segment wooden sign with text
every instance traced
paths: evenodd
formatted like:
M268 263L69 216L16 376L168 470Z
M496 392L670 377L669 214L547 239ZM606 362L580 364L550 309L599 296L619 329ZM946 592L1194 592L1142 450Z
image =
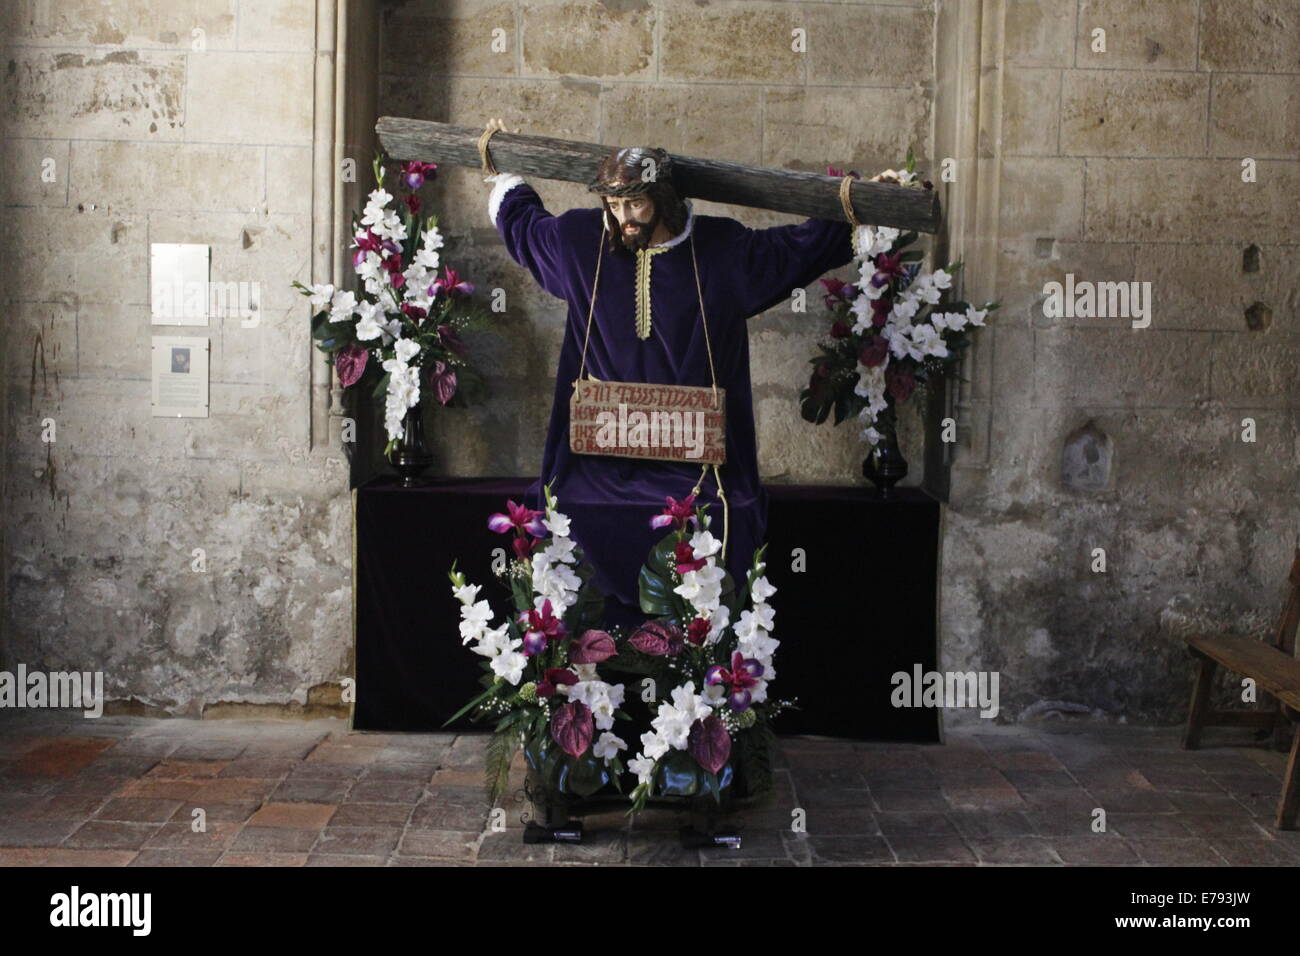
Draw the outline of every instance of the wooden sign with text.
M725 390L721 388L595 381L576 381L570 400L570 446L573 453L717 465L725 464Z

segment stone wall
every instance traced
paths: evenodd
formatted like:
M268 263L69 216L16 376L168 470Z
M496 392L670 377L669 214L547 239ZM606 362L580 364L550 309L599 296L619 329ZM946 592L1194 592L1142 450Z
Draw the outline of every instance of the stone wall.
M898 164L912 145L923 167L929 163L934 17L931 3L693 2L689 0L609 0L605 2L468 0L451 4L412 0L385 4L381 39L379 112L472 126L499 115L513 131L615 145L655 145L676 153L772 167L824 172L826 164L870 174ZM536 474L540 466L566 306L543 291L509 258L486 212L488 188L476 170L443 168L431 196L449 236L447 260L483 288L505 288L510 309L500 320L502 338L479 337L474 344L488 360L495 397L488 408L432 411L428 420L442 471L463 474ZM785 304L751 320L751 357L761 473L767 481L858 483L864 450L855 422L814 427L800 419L798 401L818 341L830 327L816 282L802 314ZM533 183L552 212L597 205L583 185L540 180ZM702 214L731 216L754 228L799 222L802 217L699 201ZM923 478L917 411L909 405L904 415L912 485ZM804 31L807 52L793 52L797 29ZM498 52L490 42L497 29L505 40ZM854 280L853 267L835 274Z
M4 661L33 668L102 670L108 698L134 699L136 708L194 715L215 702L307 703L309 689L350 672L350 507L344 458L310 453L308 310L288 282L312 280L313 126L317 4L307 0L192 0L186 3L31 1L4 4L6 145L0 182L7 224L0 239L9 285L6 307L5 580L8 607ZM260 320L250 328L239 317L213 318L207 328L150 327L149 243L185 242L210 244L212 281L257 283ZM211 340L210 418L165 419L150 417L150 335L203 334ZM203 549L206 571L192 570L195 549ZM55 426L53 442L42 440L46 420Z
M981 223L997 240L996 279L972 277L1003 305L976 358L989 371L991 419L987 468L956 469L944 544L943 652L950 669L997 669L1008 715L1050 711L1142 719L1182 719L1190 692L1190 664L1177 637L1190 631L1271 634L1300 527L1300 404L1300 4L1293 0L1007 0L1002 23L986 27L993 60L1001 62L1000 170L997 220ZM1044 284L1074 281L1150 283L1153 306L1149 328L1135 328L1128 317L1047 317ZM1255 182L1242 182L1244 159L1255 160ZM1105 549L1105 572L1094 570L1094 549Z

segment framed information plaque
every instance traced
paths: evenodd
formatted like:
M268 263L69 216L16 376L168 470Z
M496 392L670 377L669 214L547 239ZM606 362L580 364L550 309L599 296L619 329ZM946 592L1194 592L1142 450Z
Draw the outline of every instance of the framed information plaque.
M210 340L206 337L166 336L153 336L151 352L152 376L152 415L158 417L209 417L209 356Z

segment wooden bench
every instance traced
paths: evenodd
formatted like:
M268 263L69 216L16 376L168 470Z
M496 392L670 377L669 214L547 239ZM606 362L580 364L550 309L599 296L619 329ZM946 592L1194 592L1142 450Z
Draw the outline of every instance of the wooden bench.
M1290 589L1273 642L1237 637L1187 637L1188 652L1199 661L1184 741L1184 748L1193 749L1199 746L1201 731L1205 726L1256 726L1272 732L1276 741L1288 721L1300 722L1300 660L1296 656L1297 627L1300 623L1300 550L1298 546L1289 575ZM1274 697L1275 705L1264 710L1210 710L1209 700L1213 679L1218 666L1253 679L1257 688ZM1291 747L1275 821L1277 829L1294 829L1300 802L1300 725L1292 731Z

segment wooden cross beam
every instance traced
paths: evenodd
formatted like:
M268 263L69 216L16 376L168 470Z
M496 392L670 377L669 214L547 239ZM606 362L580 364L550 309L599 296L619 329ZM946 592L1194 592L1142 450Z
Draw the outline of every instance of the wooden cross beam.
M814 173L765 168L674 154L674 183L681 195L710 201L754 207L831 220L846 220L839 197L840 179ZM493 134L488 148L498 171L585 184L594 178L596 165L612 148L598 144L501 131ZM412 160L478 168L481 164L477 143L483 129L406 118L380 117L376 126L377 137L388 155L398 160ZM849 195L858 223L934 233L942 218L936 191L855 180Z

